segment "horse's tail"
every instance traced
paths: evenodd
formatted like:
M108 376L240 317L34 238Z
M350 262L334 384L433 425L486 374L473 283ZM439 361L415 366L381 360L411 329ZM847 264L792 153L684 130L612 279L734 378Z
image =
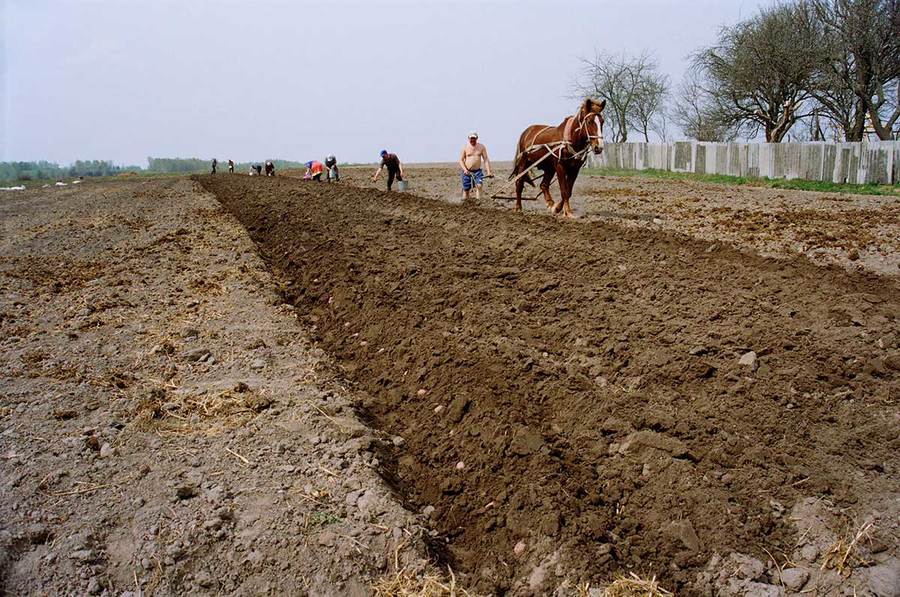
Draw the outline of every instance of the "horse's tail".
M516 151L513 168L511 173L507 179L510 180L522 173L525 159L524 132L518 141Z

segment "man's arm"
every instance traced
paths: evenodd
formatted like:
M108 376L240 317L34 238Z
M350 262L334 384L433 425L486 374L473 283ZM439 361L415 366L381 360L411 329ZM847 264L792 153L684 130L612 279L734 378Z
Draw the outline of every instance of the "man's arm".
M486 147L482 146L482 154L484 161L484 165L487 176L492 176L492 169L486 148Z
M466 156L465 148L463 148L459 161L459 166L460 164L461 168L466 175L470 174L465 162Z
M398 157L398 165L401 178L402 177L404 176L403 166L401 161L400 161Z
M375 182L379 176L381 172L384 167L384 161L383 159L381 165L377 168L372 178L372 181Z

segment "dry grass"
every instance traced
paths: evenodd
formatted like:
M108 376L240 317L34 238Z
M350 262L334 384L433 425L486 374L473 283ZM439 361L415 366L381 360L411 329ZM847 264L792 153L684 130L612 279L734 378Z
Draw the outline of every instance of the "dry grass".
M225 286L219 280L201 277L192 280L188 285L188 287L202 294L217 295L225 293L227 290ZM222 277L220 276L214 276L213 278L218 277Z
M372 585L374 597L463 597L471 594L457 586L452 571L450 571L451 577L449 581L435 574L418 575L406 569L401 569L382 578Z
M431 573L417 574L405 568L399 567L399 552L403 544L394 548L393 561L393 571L375 582L372 587L374 597L472 597L472 594L456 585L456 579L452 569L448 566L449 581L438 575Z
M49 286L53 291L57 292L79 288L89 281L101 277L106 267L103 263L44 257L29 256L13 260L16 266L3 272L8 276L29 281L36 287Z
M849 576L855 566L869 564L860 556L858 548L861 542L871 536L869 534L873 526L872 522L866 521L852 537L848 535L839 538L829 550L824 554L821 569L832 569L844 576Z
M243 425L271 404L271 399L251 391L245 386L240 385L234 389L199 395L184 394L168 396L163 390L153 391L149 397L141 401L136 410L132 425L142 431L155 430L162 433L186 434L200 432L212 434Z
M662 588L656 580L655 576L649 579L643 579L631 572L629 577L621 576L617 576L613 582L605 588L602 594L605 597L672 597L674 594ZM579 587L578 593L579 597L587 596L590 592L590 584Z

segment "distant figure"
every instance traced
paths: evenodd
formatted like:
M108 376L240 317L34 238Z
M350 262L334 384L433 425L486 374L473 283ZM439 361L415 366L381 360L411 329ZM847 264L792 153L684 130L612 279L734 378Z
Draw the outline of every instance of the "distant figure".
M228 169L230 173L234 173L234 170L235 164L233 160L229 159L228 162Z
M339 181L339 172L335 155L328 155L324 163L327 170L327 179L329 182L334 181L336 182Z
M320 162L315 160L306 162L307 169L303 179L308 179L315 180L321 183L323 171L323 164Z
M212 161L211 174L216 174L217 168L217 159L213 158Z
M399 181L403 181L403 172L402 165L398 157L394 154L389 153L385 148L380 153L382 160L380 165L373 176L371 181L376 182L382 170L386 167L388 172L387 185L387 190L390 191L395 178Z
M251 164L249 168L249 175L252 176L256 175L257 174L255 165L253 165Z
M266 161L265 164L265 170L266 176L274 176L275 174L275 169L274 164L270 161Z
M483 185L484 172L482 168L482 161L488 177L492 177L492 169L485 146L478 142L478 135L477 131L471 131L468 136L468 141L462 150L459 161L462 171L461 178L464 202L470 198L470 189L475 188L476 199L480 199Z
M256 169L256 174L261 176L262 174L262 165L256 164L254 167L255 171Z

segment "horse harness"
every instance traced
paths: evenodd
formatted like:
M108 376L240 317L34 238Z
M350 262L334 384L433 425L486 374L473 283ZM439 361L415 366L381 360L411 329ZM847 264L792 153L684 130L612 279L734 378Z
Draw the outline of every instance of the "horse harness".
M533 141L544 132L557 127L546 126L535 134L532 138L532 144L521 153L528 154L539 149L545 149L548 153L546 157L553 154L559 161L570 160L579 160L583 162L586 158L588 150L592 147L590 141L593 139L599 139L602 145L603 139L600 127L598 127L598 135L592 135L587 132L587 138L588 142L583 150L576 152L572 146L571 138L574 133L584 129L585 121L590 117L597 117L597 113L589 112L580 119L577 129L571 130L577 117L571 116L566 118L563 137L563 140L540 144L534 144ZM567 150L573 154L567 157L563 157L563 150ZM537 164L533 164L529 169L533 168Z

